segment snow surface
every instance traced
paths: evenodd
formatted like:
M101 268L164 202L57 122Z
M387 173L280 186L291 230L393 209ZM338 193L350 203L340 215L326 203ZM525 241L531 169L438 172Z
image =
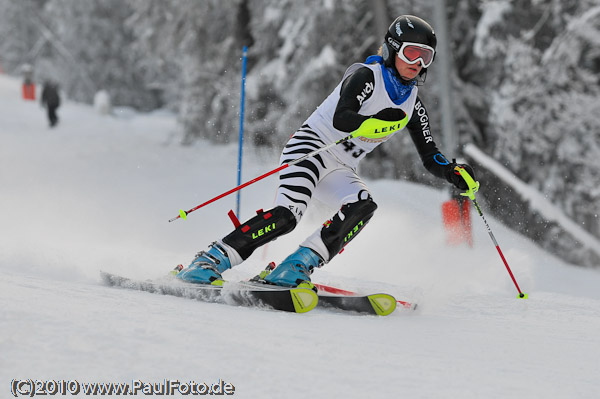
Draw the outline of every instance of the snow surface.
M321 310L302 315L205 303L102 286L98 272L102 270L140 279L162 277L173 265L189 262L196 251L232 230L226 212L235 206L234 194L190 215L187 221L166 222L182 208L188 209L235 186L237 148L200 142L187 148L177 145L180 138L174 116L164 112L142 115L116 108L113 116L100 116L90 107L66 101L59 110L60 124L56 129L48 129L45 114L37 103L21 101L18 81L0 75L0 216L2 231L0 250L0 397L10 397L10 381L15 378L76 380L80 382L158 382L168 379L213 383L221 379L235 386L235 398L508 398L597 398L600 391L600 273L565 264L486 215L521 288L529 294L529 299L517 299L517 292L476 213L472 215L475 246L448 246L441 220L441 203L447 199L442 191L398 181L368 181L379 208L368 227L342 254L312 276L314 281L363 292L385 291L420 305L416 312L398 311L388 317L360 316ZM294 232L257 251L248 261L225 275L232 280L250 277L272 260L279 261L334 211L316 202ZM249 186L242 194L242 218L249 218L255 210L272 206L276 177ZM277 167L278 153L246 151L244 181Z

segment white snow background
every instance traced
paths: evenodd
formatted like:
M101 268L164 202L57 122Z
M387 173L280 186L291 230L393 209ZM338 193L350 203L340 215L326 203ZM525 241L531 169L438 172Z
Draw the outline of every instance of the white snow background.
M213 383L221 379L235 386L235 398L596 398L600 396L600 272L567 265L486 215L521 288L530 298L521 300L477 213L472 213L475 248L447 245L441 217L441 203L447 199L444 192L400 181L367 181L379 208L368 227L332 262L314 273L312 280L362 292L384 291L420 305L415 312L400 310L387 317L363 316L318 309L303 315L207 303L103 286L98 273L102 270L141 279L162 277L178 263L188 264L195 253L233 229L226 212L235 206L235 194L190 214L187 221L166 222L182 209L189 209L236 185L237 145L217 146L202 141L190 147L180 147L175 117L163 111L144 115L118 108L113 116L99 116L91 107L66 101L59 110L60 126L48 129L45 113L38 103L21 101L19 81L0 75L0 397L9 398L12 379L75 380L82 382L160 382L166 379ZM248 261L224 275L231 280L250 278L272 260L279 262L335 211L315 203L295 231L257 251ZM242 190L242 219L248 219L257 209L272 207L277 178L271 177ZM278 151L247 151L244 155L244 182L278 166Z

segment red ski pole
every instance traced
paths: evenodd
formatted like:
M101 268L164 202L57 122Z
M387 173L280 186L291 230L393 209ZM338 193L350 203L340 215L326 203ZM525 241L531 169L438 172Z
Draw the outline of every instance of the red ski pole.
M510 276L519 294L518 297L524 299L528 298L528 295L522 292L508 264L490 227L485 218L475 197L475 192L477 192L479 188L479 182L474 181L474 180L465 169L456 165L455 169L463 178L469 187L466 193L461 193L461 195L470 198L473 203L476 210L483 220L489 234Z
M327 150L339 144L350 140L357 137L363 137L371 139L380 139L389 135L405 127L408 122L408 118L404 113L404 118L396 121L390 121L378 119L374 117L366 119L359 128L345 137L335 142L329 144L288 163L282 165L277 168L247 182L240 185L201 204L187 211L180 210L179 215L169 220L171 222L180 219L186 219L188 214L205 206L217 200L226 196L282 170L292 165L296 164Z
M243 188L274 174L290 166L296 164L316 155L350 139L351 139L360 135L355 132L335 142L329 144L288 163L282 165L275 169L242 184L203 203L187 211L181 210L179 211L179 215L169 220L170 223L178 219L186 219L188 214L224 197L240 190Z

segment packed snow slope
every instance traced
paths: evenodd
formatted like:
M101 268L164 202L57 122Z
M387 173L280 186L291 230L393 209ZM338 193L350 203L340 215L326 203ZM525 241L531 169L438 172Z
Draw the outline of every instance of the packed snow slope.
M187 221L166 222L182 209L189 209L235 186L237 147L200 143L182 148L174 117L167 113L140 114L118 109L113 116L100 116L90 107L66 101L59 111L60 125L51 130L38 103L21 101L19 82L0 75L0 221L0 397L9 397L12 379L73 380L80 382L158 382L172 380L214 383L220 379L235 386L235 398L597 398L600 392L600 273L575 267L544 253L527 240L511 232L492 217L487 218L527 299L520 299L478 215L473 214L474 247L447 245L440 214L446 193L422 186L394 181L368 181L379 209L367 228L337 258L314 274L312 280L362 292L385 291L420 305L416 312L398 311L387 317L359 316L317 309L305 315L213 304L102 286L99 270L142 279L160 277L233 228L226 212L235 206L235 194L190 215ZM245 263L225 275L232 280L252 277L270 261L280 261L335 211L315 202L296 230L259 250ZM258 209L272 206L277 178L269 178L242 191L242 219L248 218ZM244 154L244 181L277 167L278 151L248 151Z

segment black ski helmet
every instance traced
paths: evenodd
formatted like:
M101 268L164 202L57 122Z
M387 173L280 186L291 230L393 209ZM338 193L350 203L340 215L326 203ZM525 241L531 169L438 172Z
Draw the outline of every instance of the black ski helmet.
M385 66L390 67L394 66L395 61L394 59L398 51L404 42L418 43L432 47L435 51L437 40L434 31L430 24L418 17L410 15L401 15L395 19L393 23L388 28L382 48L382 55ZM420 74L426 73L426 68L423 68Z

